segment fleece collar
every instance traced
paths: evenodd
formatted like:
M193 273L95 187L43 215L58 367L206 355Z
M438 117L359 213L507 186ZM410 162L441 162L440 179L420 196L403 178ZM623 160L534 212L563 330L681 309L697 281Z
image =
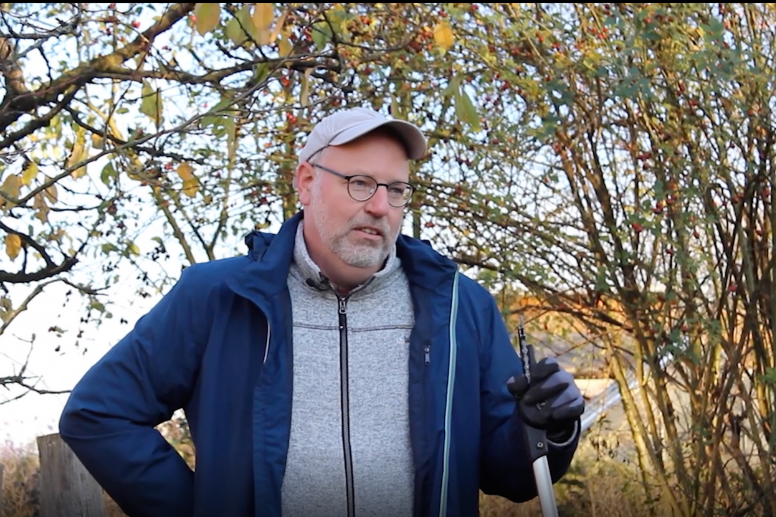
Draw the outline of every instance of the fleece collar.
M301 211L283 223L277 234L255 231L248 234L244 240L248 248L247 260L241 261L227 280L229 287L242 296L252 299L261 298L268 299L287 289L287 281L290 267L293 262L298 229L305 213ZM457 269L457 264L434 250L428 241L417 239L399 234L394 250L397 265L385 264L391 268L400 266L406 275L410 285L435 292L449 281Z
M308 287L317 291L331 291L333 287L329 280L321 271L317 264L310 257L303 232L303 219L298 225L295 238L293 272L295 267L300 276ZM400 261L396 256L396 248L394 244L382 268L378 271L364 283L351 290L347 295L352 295L358 292L374 291L378 290L389 282L393 275L400 267Z

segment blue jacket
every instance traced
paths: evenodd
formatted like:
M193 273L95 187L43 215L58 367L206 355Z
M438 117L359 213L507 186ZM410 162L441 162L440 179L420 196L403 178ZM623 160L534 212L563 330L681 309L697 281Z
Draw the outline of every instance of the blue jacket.
M246 239L248 255L189 266L171 291L89 370L72 391L60 420L60 435L95 478L130 517L280 517L281 491L290 430L292 381L291 303L286 283L300 212L284 224L277 235L253 231ZM526 455L514 400L505 388L508 377L523 372L494 298L474 281L458 273L457 266L422 241L400 235L396 250L410 283L416 321L410 340L409 393L412 451L416 468L414 517L478 516L479 490L520 502L536 497L532 466ZM153 427L170 418L179 407L184 409L196 447L196 474ZM578 443L562 448L550 445L549 464L555 482L565 473Z

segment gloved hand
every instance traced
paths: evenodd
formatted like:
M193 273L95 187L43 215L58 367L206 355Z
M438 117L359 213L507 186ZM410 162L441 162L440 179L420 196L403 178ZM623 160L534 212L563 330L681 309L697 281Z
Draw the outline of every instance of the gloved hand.
M562 443L570 438L576 422L584 412L584 400L571 374L562 369L557 361L553 357L548 357L530 366L530 386L525 375L509 378L508 389L518 402L518 410L523 423L539 429L545 429L549 440L558 443Z

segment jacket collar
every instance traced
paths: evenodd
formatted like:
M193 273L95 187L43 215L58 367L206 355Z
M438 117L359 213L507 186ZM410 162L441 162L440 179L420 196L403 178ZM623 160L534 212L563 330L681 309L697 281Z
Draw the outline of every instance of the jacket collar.
M287 278L294 255L294 248L297 228L304 215L302 210L283 223L277 234L259 231L254 231L245 236L244 242L248 248L247 257L251 259L235 270L227 279L227 283L234 292L249 299L264 298L271 298L287 288ZM450 280L457 268L456 263L435 251L428 242L400 234L396 244L396 255L399 259L410 284L432 291L438 291L440 287Z

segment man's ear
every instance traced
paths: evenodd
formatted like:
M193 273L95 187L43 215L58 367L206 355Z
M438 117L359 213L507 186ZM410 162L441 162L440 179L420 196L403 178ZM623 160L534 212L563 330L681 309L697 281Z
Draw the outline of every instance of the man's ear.
M315 178L314 168L307 162L300 163L296 170L294 181L299 195L299 199L303 206L309 205L311 198L311 194L312 184Z

